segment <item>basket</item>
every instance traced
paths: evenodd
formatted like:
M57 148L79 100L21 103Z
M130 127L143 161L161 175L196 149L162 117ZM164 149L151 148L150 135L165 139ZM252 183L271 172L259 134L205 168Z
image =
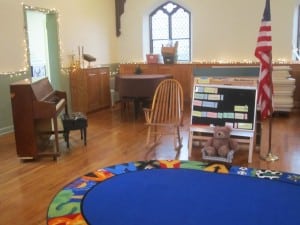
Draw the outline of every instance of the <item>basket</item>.
M176 41L175 45L173 47L167 46L162 46L161 51L163 58L165 64L172 64L177 62L177 54L178 42Z
M177 62L177 56L175 55L164 55L163 58L164 64L173 64Z
M158 62L159 55L157 54L148 54L146 55L147 63L150 64L157 64Z

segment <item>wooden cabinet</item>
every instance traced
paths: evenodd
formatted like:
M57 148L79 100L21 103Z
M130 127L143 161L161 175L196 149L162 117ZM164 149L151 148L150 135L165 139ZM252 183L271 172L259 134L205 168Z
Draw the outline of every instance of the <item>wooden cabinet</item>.
M109 74L109 67L101 67L99 68L95 68L77 69L70 73L70 87L72 107L72 112L81 112L86 113L110 106L110 97Z
M243 63L235 64L223 64L215 63L217 64L207 63L193 63L179 64L181 63L173 64L156 64L134 63L129 64L120 64L120 74L134 74L138 65L141 69L143 74L169 74L173 75L174 79L178 80L182 86L184 94L184 98L185 102L190 102L192 98L193 81L194 75L194 71L200 68L227 67L249 67L255 66L259 67L259 64L241 64ZM300 64L280 64L280 66L290 66L291 68L290 74L296 81L296 87L295 92L293 97L294 99L294 107L298 109L300 108L300 89L298 88L300 85ZM273 65L276 66L276 64Z
M193 75L192 70L192 66L189 64L174 64L170 65L164 64L159 64L158 69L158 73L166 74L170 74L174 76L172 77L177 80L181 85L183 89L183 93L185 102L190 102L192 98L192 84L193 86L192 79Z

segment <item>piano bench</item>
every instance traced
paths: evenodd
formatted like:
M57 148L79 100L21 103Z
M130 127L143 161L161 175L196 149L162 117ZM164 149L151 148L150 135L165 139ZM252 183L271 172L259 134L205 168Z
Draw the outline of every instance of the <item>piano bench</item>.
M64 138L67 144L67 148L69 148L69 134L71 130L80 130L81 134L81 139L85 140L84 141L84 145L86 145L86 141L87 129L88 123L87 118L83 113L79 112L75 112L71 114L63 114L61 117L62 122L64 131L63 132Z

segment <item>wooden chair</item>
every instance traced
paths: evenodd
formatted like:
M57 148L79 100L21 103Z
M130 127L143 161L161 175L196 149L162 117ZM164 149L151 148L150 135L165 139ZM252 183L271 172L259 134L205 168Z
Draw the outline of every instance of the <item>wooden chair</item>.
M180 127L183 122L183 92L182 88L180 84L177 80L173 79L166 79L161 82L156 89L152 102L151 109L147 108L144 108L144 112L146 121L146 125L148 126L148 131L147 136L146 145L149 146L151 137L154 137L153 146L158 143L158 136L169 134L174 135L174 146L177 151L182 147L182 139L180 135ZM162 129L158 129L159 126Z

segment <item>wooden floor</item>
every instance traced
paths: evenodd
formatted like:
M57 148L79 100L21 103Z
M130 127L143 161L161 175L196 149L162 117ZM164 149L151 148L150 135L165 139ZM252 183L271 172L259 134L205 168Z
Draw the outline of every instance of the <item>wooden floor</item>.
M135 121L131 115L121 118L119 108L115 108L102 110L88 115L88 128L87 147L83 145L79 131L72 131L70 135L70 150L68 150L62 136L59 141L62 154L57 161L53 161L52 157L44 157L34 161L22 161L17 158L13 133L6 135L0 136L0 156L1 160L0 171L0 213L0 224L11 225L33 225L46 224L46 216L49 203L59 190L77 177L94 170L110 165L139 160L160 159L175 159L188 160L187 146L188 142L188 130L190 119L189 109L185 114L184 125L182 129L183 141L183 146L180 152L173 151L173 139L169 137L163 138L161 144L151 151L147 150L144 145L146 138L146 129L142 115ZM261 159L259 151L255 151L253 157L253 163L247 164L248 151L242 150L236 153L233 163L235 165L300 173L300 113L290 113L290 115L276 115L273 120L272 143L272 152L280 157L279 161L267 162ZM194 147L190 160L201 160L200 148Z

